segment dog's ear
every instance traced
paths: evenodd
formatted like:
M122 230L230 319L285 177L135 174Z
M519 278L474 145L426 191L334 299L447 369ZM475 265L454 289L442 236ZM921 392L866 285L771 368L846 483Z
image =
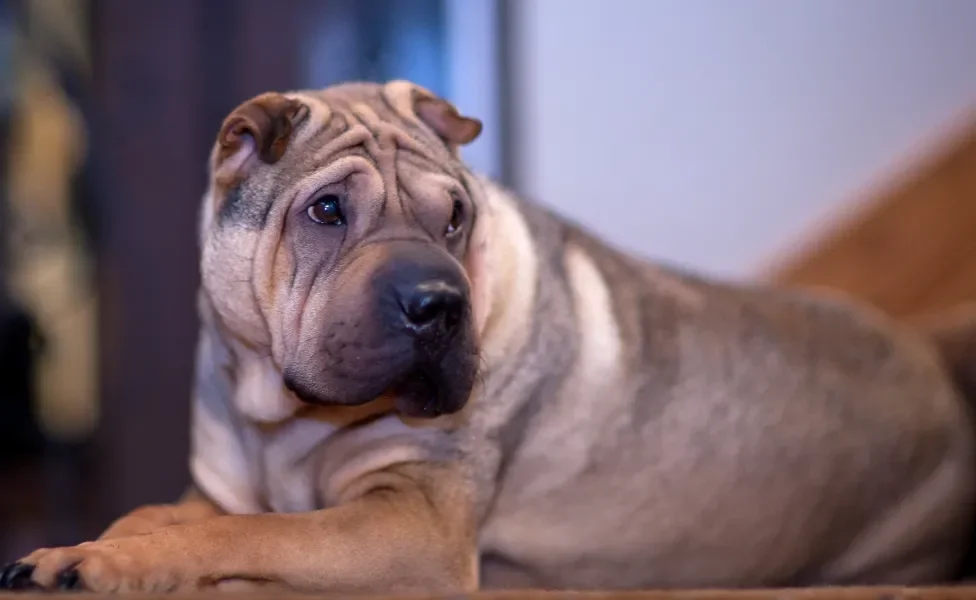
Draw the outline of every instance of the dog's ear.
M220 178L242 179L257 161L273 165L284 155L293 132L309 113L308 106L298 100L276 93L263 93L243 103L233 110L223 123L218 135L214 158L214 172Z
M414 94L414 110L418 118L429 127L446 143L451 146L461 146L471 143L480 135L483 126L481 121L475 118L461 115L453 105L447 101L421 89L415 89Z

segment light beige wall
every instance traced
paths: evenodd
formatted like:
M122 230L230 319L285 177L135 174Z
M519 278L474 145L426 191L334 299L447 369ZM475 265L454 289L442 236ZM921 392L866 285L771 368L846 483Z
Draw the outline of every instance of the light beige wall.
M623 245L647 254L731 277L749 275L794 244L805 233L916 159L976 108L976 3L968 0L829 0L782 2L777 0L515 0L515 98L521 187Z

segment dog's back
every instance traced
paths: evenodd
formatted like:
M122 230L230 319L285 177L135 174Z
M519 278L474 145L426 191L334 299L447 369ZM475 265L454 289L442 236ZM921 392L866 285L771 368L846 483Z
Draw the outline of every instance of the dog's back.
M964 389L966 363L956 337L922 335L856 303L788 291L722 284L635 259L535 206L523 206L543 258L540 280L558 283L564 300L552 302L554 283L547 283L549 310L537 310L535 327L570 333L559 348L565 385L536 388L533 407L520 411L521 444L510 448L495 510L485 524L486 583L582 587L616 585L623 587L762 584L931 583L949 576L962 550L960 527L970 521L976 478L972 477L974 431L957 389ZM949 356L955 379L950 382L944 362ZM532 350L518 360L531 365ZM535 350L552 357L553 348Z
M950 314L942 315L930 322L923 328L928 337L934 342L943 360L946 367L972 412L976 407L976 308L968 306ZM958 578L969 582L976 580L976 520L968 529L971 533L967 550L959 569ZM976 467L971 475L976 480ZM972 424L976 430L976 420Z

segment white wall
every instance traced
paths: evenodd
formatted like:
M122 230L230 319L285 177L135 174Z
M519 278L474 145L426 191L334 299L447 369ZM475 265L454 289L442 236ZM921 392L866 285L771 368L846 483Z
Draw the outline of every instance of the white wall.
M514 0L516 27L513 43L519 58L515 78L520 189L554 206L617 243L648 255L728 277L747 276L797 240L810 226L888 176L924 144L930 145L959 119L976 109L976 0Z
M462 149L462 156L472 168L495 179L501 177L500 146L501 142L500 83L498 40L498 0L446 0L445 5L445 18L448 35L448 72L447 76L450 98L463 113L478 117L483 123L483 132L476 141Z

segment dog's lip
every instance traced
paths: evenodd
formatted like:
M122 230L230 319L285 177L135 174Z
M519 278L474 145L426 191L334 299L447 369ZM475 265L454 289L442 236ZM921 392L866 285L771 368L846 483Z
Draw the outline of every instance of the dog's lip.
M444 363L440 361L416 360L415 354L413 363L402 364L383 373L366 373L346 385L343 377L322 381L317 378L309 381L299 373L285 369L282 375L284 385L297 400L308 406L331 407L359 407L384 398L393 402L393 408L403 416L429 419L457 411L465 403L456 395L464 391L459 386L465 382L466 365L455 360ZM452 369L460 369L456 374Z
M439 397L439 390L434 378L424 368L418 368L409 372L398 380L390 389L389 393L394 397L397 408L403 413L410 416L436 417L443 413L440 406Z
M361 406L367 404L379 396L367 396L369 397L340 400L335 398L324 397L307 389L290 378L286 376L284 379L284 386L302 402L306 404L318 406Z
M285 387L303 403L315 406L338 406L357 407L385 397L393 398L396 408L405 415L420 417L436 417L444 412L441 407L439 386L436 382L438 378L426 368L420 366L409 370L384 389L375 393L370 393L359 397L347 398L327 397L306 388L290 378L284 377Z

